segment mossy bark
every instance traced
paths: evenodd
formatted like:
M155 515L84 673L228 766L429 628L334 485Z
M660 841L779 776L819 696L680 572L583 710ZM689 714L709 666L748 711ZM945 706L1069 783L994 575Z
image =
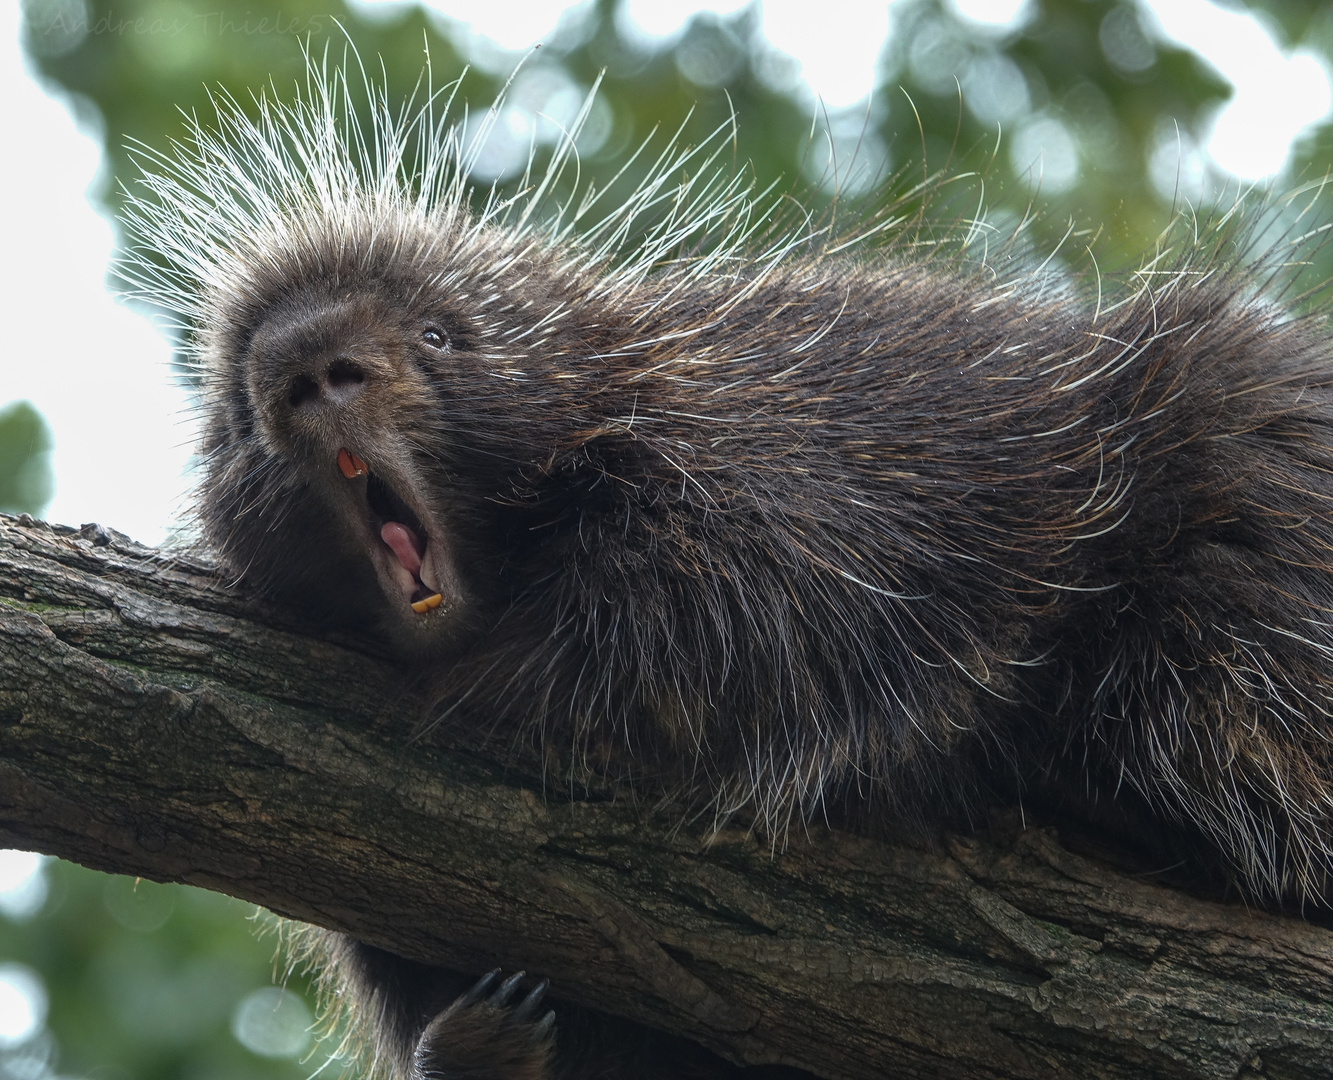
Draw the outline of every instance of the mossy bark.
M0 517L0 844L56 854L96 868L217 889L294 918L342 930L399 953L471 972L521 968L550 979L553 995L694 1039L739 1062L785 1062L826 1078L1321 1078L1333 1076L1333 932L1303 921L1195 899L1066 852L1049 830L1017 831L1013 842L953 837L931 851L814 829L776 853L742 832L706 836L622 797L577 797L548 787L523 755L498 753L467 732L414 741L415 702L401 672L349 640L308 637L279 614L233 590L198 559L144 548L94 525L77 530Z

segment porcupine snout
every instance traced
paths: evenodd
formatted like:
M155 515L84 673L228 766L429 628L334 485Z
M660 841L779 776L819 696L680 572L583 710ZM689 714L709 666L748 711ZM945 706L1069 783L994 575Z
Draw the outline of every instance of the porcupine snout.
M353 356L342 354L325 362L324 358L292 376L288 396L288 406L295 412L314 410L336 410L350 403L359 395L366 380L366 373Z
M387 625L404 647L428 652L465 595L452 551L453 507L440 498L417 451L415 420L429 415L435 402L424 359L444 333L373 281L344 278L336 284L315 281L257 304L249 330L233 336L232 377L243 385L264 454L298 498L299 507L289 502L281 519L295 522L302 513L315 522L299 539L273 542L300 554L301 572L320 578L359 576L364 587L346 602L363 613L362 621Z
M379 442L394 421L393 402L400 399L405 375L401 344L385 328L385 318L363 299L351 298L332 302L298 299L274 306L254 330L246 355L246 385L265 438L273 449L291 459L331 463L342 446L364 449Z

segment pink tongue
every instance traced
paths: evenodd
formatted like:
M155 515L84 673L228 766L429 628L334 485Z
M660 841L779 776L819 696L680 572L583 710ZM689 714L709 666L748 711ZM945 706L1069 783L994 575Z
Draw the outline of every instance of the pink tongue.
M381 537L384 542L394 553L404 568L415 577L419 574L422 560L415 534L405 526L397 522L389 521L382 526Z

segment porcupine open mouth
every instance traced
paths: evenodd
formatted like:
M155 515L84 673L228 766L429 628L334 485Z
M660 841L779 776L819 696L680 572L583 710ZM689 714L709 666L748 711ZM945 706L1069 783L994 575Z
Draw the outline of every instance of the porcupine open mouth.
M415 613L422 615L441 605L443 599L439 572L434 563L437 545L432 545L429 531L405 500L378 475L370 471L361 459L343 448L338 455L338 467L349 481L364 475L366 480L365 491L371 533L378 535L377 558L381 568Z

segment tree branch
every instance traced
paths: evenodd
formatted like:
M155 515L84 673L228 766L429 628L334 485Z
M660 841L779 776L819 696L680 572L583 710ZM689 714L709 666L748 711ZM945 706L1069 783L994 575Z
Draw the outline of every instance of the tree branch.
M957 837L936 853L816 829L776 855L741 832L702 837L649 817L628 798L582 801L541 789L539 771L493 758L480 741L425 745L411 741L412 696L393 666L346 641L306 637L276 613L228 588L205 562L143 548L95 526L73 530L0 517L0 843L56 854L96 868L213 888L413 957L466 971L525 968L549 978L559 997L697 1040L739 1062L786 1062L832 1080L885 1077L1052 1078L1328 1077L1333 1056L1333 932L1303 922L1194 899L1120 874L1062 849L1049 831L1019 831L1012 843Z

